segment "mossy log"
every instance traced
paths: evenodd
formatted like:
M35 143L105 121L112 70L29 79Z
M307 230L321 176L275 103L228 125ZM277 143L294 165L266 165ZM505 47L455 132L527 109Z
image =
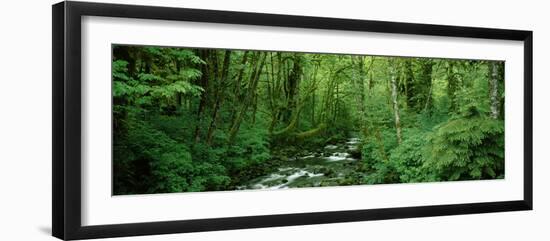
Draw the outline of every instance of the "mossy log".
M298 133L295 135L296 139L301 141L308 138L315 136L319 134L323 131L324 131L327 126L326 124L322 123L315 128L307 131L306 131Z

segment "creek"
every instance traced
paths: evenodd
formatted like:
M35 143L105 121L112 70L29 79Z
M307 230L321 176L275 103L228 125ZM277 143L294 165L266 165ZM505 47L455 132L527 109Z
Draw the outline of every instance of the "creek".
M342 184L346 179L355 174L354 172L361 163L360 158L359 146L361 139L355 138L349 138L339 143L324 146L318 150L310 151L305 155L293 157L275 170L275 171L263 176L251 180L244 185L238 187L238 189L283 189L299 187L337 186Z

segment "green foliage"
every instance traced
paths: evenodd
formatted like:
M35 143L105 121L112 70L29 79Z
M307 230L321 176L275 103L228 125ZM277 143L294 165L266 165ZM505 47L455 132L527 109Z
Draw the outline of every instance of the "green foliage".
M224 167L213 163L194 161L188 148L172 139L161 131L155 129L146 123L132 117L125 122L127 130L125 135L115 135L115 155L117 158L115 164L115 179L114 194L153 193L179 192L192 191L201 191L211 188L221 187L229 182L229 177L226 176Z
M238 170L245 169L249 166L259 164L266 161L270 158L269 142L267 132L265 129L253 128L244 128L238 136L236 142L230 146L226 154L227 161L230 163L230 168L233 170Z
M362 152L363 156L363 161L367 162L368 164L373 165L378 162L384 162L388 160L389 155L389 151L393 149L397 146L397 140L395 136L395 131L388 128L382 129L375 129L371 131L371 135L364 137L365 139Z
M504 169L504 126L502 120L496 120L483 116L475 115L468 117L462 117L454 118L449 121L438 126L434 129L434 133L428 136L427 140L427 144L423 150L425 159L423 167L432 175L434 180L460 180L483 179L502 177Z
M207 63L199 57L194 54L193 51L185 49L176 49L170 48L169 50L168 48L168 53L176 59L183 62L188 61L193 64L199 65L203 65Z
M399 182L407 183L412 182L420 182L429 180L429 174L422 168L424 163L423 152L423 148L426 143L426 133L416 129L409 129L405 131L405 138L402 143L393 150L392 151L390 157L390 162L399 176Z
M433 130L423 130L415 128L404 129L405 138L401 144L393 146L389 143L384 143L384 150L388 150L389 160L385 161L384 157L380 154L380 147L375 144L376 140L369 138L369 142L363 146L363 161L372 166L373 174L368 177L367 183L389 183L400 182L404 183L434 181L473 180L482 179L502 178L504 171L504 126L502 120L495 120L481 115L473 106L460 117L455 117L434 127Z
M230 190L287 166L310 167L325 174L313 180L327 179L316 186L462 180L502 178L504 174L504 124L502 116L494 115L495 106L499 105L503 114L504 88L502 64L491 72L492 61L458 60L277 52L132 46L114 45L113 50L112 74L113 122L113 185L115 194L157 193ZM347 160L344 164L310 163L308 156L321 160L342 150L361 161L354 162ZM345 143L352 137L360 137L359 149L350 148ZM314 186L303 177L293 186ZM490 99L490 89L497 90Z
M195 70L184 71L179 75L171 75L167 80L161 77L153 74L138 74L138 80L132 80L124 71L126 70L122 66L126 65L127 62L120 60L114 62L117 67L113 67L115 79L113 83L113 97L125 97L133 100L137 98L141 98L148 95L156 99L167 99L172 98L178 94L188 94L194 96L198 96L203 90L201 87L194 85L186 80L200 77L200 73ZM158 83L166 82L166 84L158 85L147 85L147 83Z
M162 86L157 86L151 89L151 96L155 98L162 99L167 99L174 98L178 94L189 94L193 96L198 96L203 89L201 87L195 86L185 81L178 81Z
M374 129L370 135L365 137L364 143L362 147L362 160L366 165L371 167L372 173L365 178L365 182L369 184L390 183L395 183L399 181L397 174L396 166L392 163L390 158L393 150L398 146L394 130L389 128L381 129Z
M128 70L127 68L128 62L124 60L115 60L112 65L113 79L113 97L118 98L125 98L133 102L137 98L144 96L151 88L147 85L142 84L138 81L131 78L128 74Z

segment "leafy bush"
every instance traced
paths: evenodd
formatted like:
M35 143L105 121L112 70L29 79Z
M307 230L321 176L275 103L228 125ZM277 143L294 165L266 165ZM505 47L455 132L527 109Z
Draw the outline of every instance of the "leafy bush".
M399 181L395 167L390 161L390 151L397 147L397 140L395 136L395 130L386 128L382 130L375 129L371 135L365 138L364 144L362 146L362 155L364 163L372 169L372 173L366 177L365 182L368 184L395 183Z
M375 163L388 161L389 155L389 151L393 149L397 146L397 140L395 134L395 130L386 128L381 130L377 128L372 130L370 135L364 138L362 149L362 153L363 161L370 165L374 165Z
M226 164L230 172L234 174L234 182L239 182L239 179L254 177L263 174L260 165L271 158L268 135L266 130L258 128L251 128L247 126L244 126L233 144L227 147L227 151L222 158Z
M204 160L193 161L190 150L183 144L176 142L161 131L155 129L146 123L135 118L130 118L126 123L127 133L115 135L115 142L114 155L117 161L114 166L115 180L114 194L148 193L158 193L211 190L219 189L229 183L225 168L221 165L202 161Z
M435 181L446 180L459 180L482 179L501 177L504 175L504 125L502 120L496 120L486 117L478 115L462 117L452 119L434 128L434 133L428 136L426 146L423 151L423 155L425 160L423 166L433 177Z
M370 184L380 183L441 181L470 180L502 178L504 174L504 125L502 121L480 115L473 106L461 116L453 118L434 127L432 131L425 131L414 128L408 128L403 131L403 142L398 145L385 137L391 133L382 134L384 150L391 150L387 155L387 161L382 154L380 143L375 137L369 137L363 147L363 159L371 168L372 174L367 177L366 182Z
M399 177L399 181L404 183L413 182L419 182L429 180L428 175L422 167L423 165L423 147L426 142L426 133L416 129L407 129L403 132L405 138L401 144L394 149L392 151L389 159L391 164L395 169Z

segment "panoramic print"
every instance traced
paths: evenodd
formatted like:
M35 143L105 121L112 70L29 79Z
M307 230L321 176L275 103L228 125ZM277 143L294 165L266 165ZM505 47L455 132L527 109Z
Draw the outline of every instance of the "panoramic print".
M504 179L504 62L500 61L291 52L122 45L112 45L112 61L113 195L293 188L496 179Z

